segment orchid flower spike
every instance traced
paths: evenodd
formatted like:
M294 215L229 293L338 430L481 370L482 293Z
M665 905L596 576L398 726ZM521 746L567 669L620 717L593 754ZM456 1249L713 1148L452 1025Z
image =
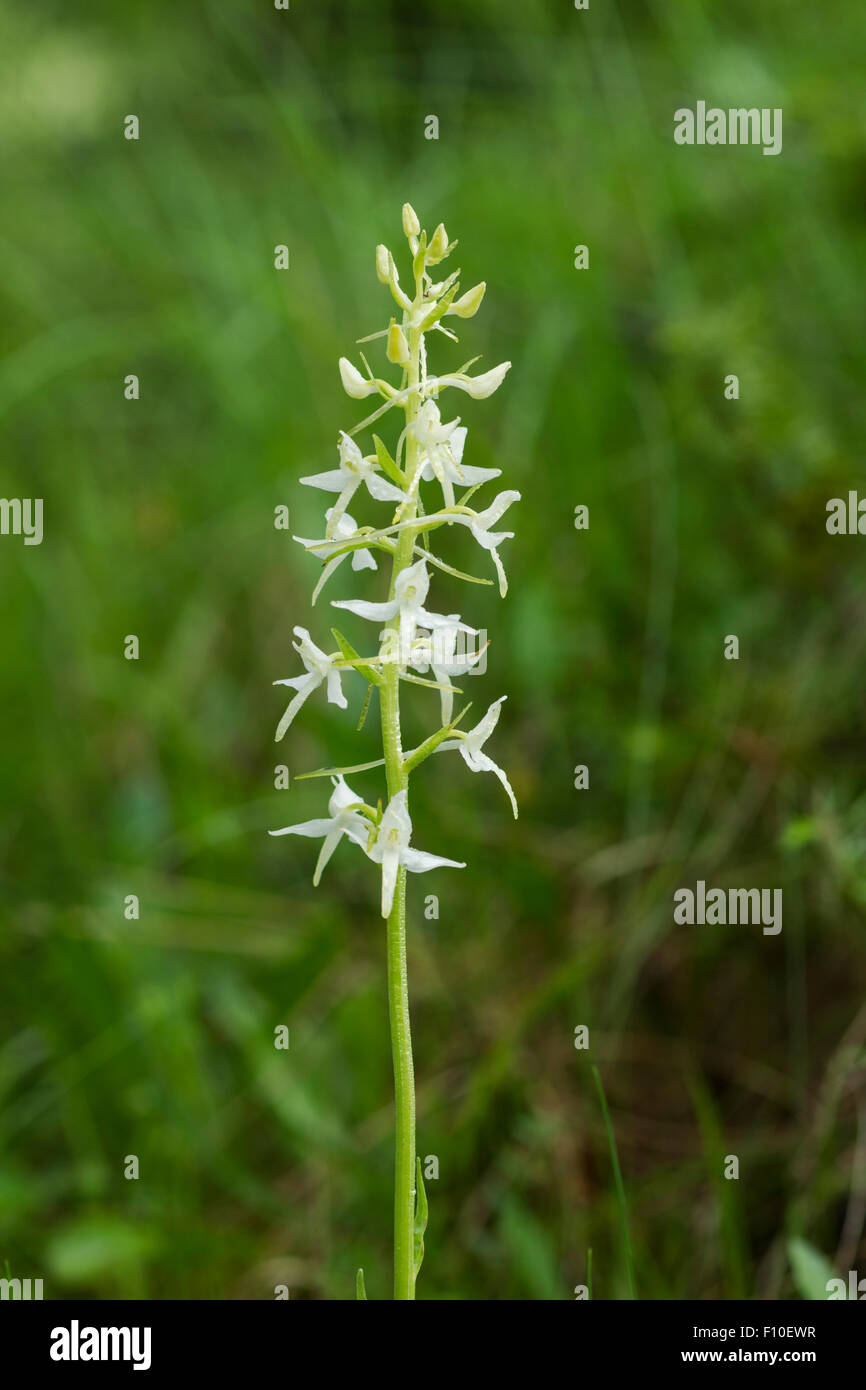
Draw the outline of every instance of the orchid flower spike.
M442 423L439 408L433 400L428 400L420 407L414 429L421 453L422 463L416 478L431 482L435 477L441 484L446 505L454 506L454 484L470 487L500 476L501 470L461 466L467 432L466 427L459 426L459 418L447 423Z
M335 543L347 542L355 538L358 533L357 524L347 512L338 518L332 539L327 538L321 542L293 535L294 540L304 546L310 553L326 561L320 578L313 592L311 604L315 605L318 596L328 579L350 552L352 554L352 570L377 569L377 562L368 548L360 547L351 552L346 551L329 559ZM326 511L326 521L330 524L334 511L333 507Z
M360 600L332 601L332 606L344 609L370 621L383 622L399 619L398 625L400 652L408 654L411 650L417 626L433 629L454 625L462 631L473 634L477 631L460 622L459 615L447 616L427 611L423 606L430 584L425 559L421 560L401 571L395 582L393 600L377 603Z
M465 862L456 861L411 848L412 823L407 808L407 790L401 790L392 797L382 817L375 842L367 852L369 858L382 866L381 914L383 918L389 917L392 907L398 870L402 865L408 872L421 873L441 866L466 867Z
M340 465L338 469L306 477L300 480L302 484L341 494L328 514L329 519L326 531L326 539L333 539L341 518L355 493L363 484L374 499L404 502L407 494L380 476L375 459L364 457L356 443L345 432L341 432L339 446Z
M313 884L317 887L323 871L340 841L345 836L364 848L369 838L370 824L355 808L363 802L347 785L342 774L331 778L334 789L328 803L328 817L315 819L267 832L274 837L292 834L315 838L322 837L323 842L314 873Z
M503 786L510 800L515 820L518 816L518 809L514 794L506 773L486 754L482 751L483 745L492 734L498 721L503 701L507 698L503 696L492 704L477 725L470 731L463 733L456 731L456 738L443 741L435 751L439 752L454 749L458 750L466 765L473 771L489 771L495 774Z
M332 659L312 642L309 632L303 627L295 626L293 630L299 641L291 643L299 655L306 669L306 674L296 677L274 681L273 684L291 687L297 691L279 722L274 741L280 741L291 724L298 711L312 692L325 682L327 687L327 700L343 709L347 708L347 701L342 692L340 670L335 667Z

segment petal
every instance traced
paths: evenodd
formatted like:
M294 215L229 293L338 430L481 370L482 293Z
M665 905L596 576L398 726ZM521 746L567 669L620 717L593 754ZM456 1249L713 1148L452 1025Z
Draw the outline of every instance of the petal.
M454 462L459 465L461 462L464 450L466 437L468 432L467 427L459 426L451 434L448 444Z
M454 470L447 472L440 467L436 472L442 487L444 503L448 507L453 507L455 504L454 488L451 474Z
M496 548L491 548L490 553L496 569L499 580L499 586L500 596L504 598L506 596L508 589L507 577L502 563Z
M426 565L426 560L422 558L402 571L395 582L395 596L401 607L411 607L416 609L422 605L429 590L430 580Z
M327 539L334 539L339 531L341 521L348 506L361 484L361 477L350 475L347 480L344 476L342 490L333 507L329 510L325 533Z
M392 500L401 502L405 500L406 494L394 485L370 470L365 474L364 481L371 495L377 500Z
M398 658L401 665L405 665L410 657L416 630L416 618L414 610L401 609L399 619L399 641Z
M514 490L507 490L497 494L493 501L487 508L476 515L476 521L484 531L489 531L514 502L521 500L521 494Z
M453 627L462 632L473 635L477 635L478 631L459 621L454 623L454 615L445 615L432 613L420 607L416 613L416 622L431 629L446 627Z
M370 621L381 621L393 618L399 610L399 603L395 600L378 603L359 600L349 601L331 601L332 606L344 609Z
M329 814L336 819L340 813L345 810L351 805L361 800L351 789L346 782L343 774L335 774L331 779L333 790L330 797L328 806Z
M447 676L443 679L443 674L434 667L434 672L440 684L446 687L440 691L440 706L441 722L443 726L449 723L453 715L454 689Z
M345 431L341 431L338 448L341 464L345 464L347 460L355 470L360 473L364 471L365 465L361 449L353 439Z
M317 599L327 580L345 558L345 553L334 557L324 566L319 580L314 589L312 596L312 604L315 605Z
M293 535L292 539L303 546L307 552L312 554L318 558L326 558L328 552L330 548L330 543L316 538L306 538L295 535Z
M396 830L400 845L407 845L411 837L412 823L408 811L408 792L404 789L394 794L391 798L380 823L379 835L384 844L392 830Z
M334 828L334 820L330 818L320 818L275 830L269 831L268 834L275 837L290 834L295 834L307 837L317 837L328 836Z
M273 685L278 685L287 686L298 690L309 681L311 673L307 672L297 677L277 680L272 682Z
M501 470L464 466L460 468L463 475L463 481L469 486L485 482L497 477L501 476Z
M418 873L425 872L441 866L460 867L466 867L466 862L456 861L426 852L409 848L405 848L402 853L401 858L403 864L408 871Z
M328 702L333 703L343 709L347 708L348 703L342 691L341 684L341 673L338 669L333 669L328 672L327 679L327 696Z
M345 811L339 817L339 824L344 833L355 843L365 848L369 839L371 827L371 823L358 813Z
M361 548L352 552L352 566L353 570L358 571L364 569L377 570L377 563L370 550L366 548Z
M382 883L381 914L385 919L389 916L392 909L397 875L400 863L400 853L397 844L386 848L382 857Z
M323 871L342 837L342 828L332 829L326 837L322 845L315 869L313 880L314 886L318 886Z
M476 753L475 758L477 766L474 770L482 770L494 772L509 796L515 820L518 818L518 810L515 796L505 771L484 753Z
M321 678L314 674L310 674L303 685L298 687L298 692L290 703L279 722L275 735L275 741L280 741L291 724L296 715L308 697L321 683Z
M491 704L480 721L469 733L469 739L475 750L479 749L492 734L499 720L502 704L507 697L503 696Z
M344 486L346 481L345 474L338 469L304 477L300 479L301 484L318 488L327 491L340 492Z

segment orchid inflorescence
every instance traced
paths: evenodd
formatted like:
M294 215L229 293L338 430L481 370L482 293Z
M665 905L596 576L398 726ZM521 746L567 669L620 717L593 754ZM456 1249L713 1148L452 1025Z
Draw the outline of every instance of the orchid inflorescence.
M304 667L302 674L275 682L295 691L275 731L280 741L305 701L322 686L328 702L346 709L342 678L355 672L368 683L362 725L375 689L380 703L383 758L353 767L326 768L302 776L330 776L332 787L327 816L269 832L322 839L314 884L343 839L381 868L381 913L388 921L388 976L397 1105L397 1152L395 1198L395 1298L412 1298L423 1249L426 1200L415 1156L414 1088L406 981L405 910L406 874L466 864L413 848L408 798L409 774L431 755L456 751L471 771L491 771L503 785L516 818L517 803L506 773L483 750L497 723L505 696L498 698L471 731L460 727L469 705L453 716L454 695L463 693L451 680L472 672L484 650L468 651L466 637L480 637L457 613L442 614L427 607L431 567L478 584L494 581L462 573L430 550L432 533L454 525L465 528L491 560L502 597L508 588L499 548L514 532L496 529L519 492L502 490L483 511L469 505L478 488L501 474L501 470L464 464L467 431L458 418L443 422L438 401L449 387L479 400L492 394L502 382L511 363L471 376L474 358L456 371L437 376L427 373L427 338L434 334L458 341L445 319L474 317L485 294L484 282L460 295L457 270L439 281L431 273L454 249L441 222L429 240L411 206L405 203L401 219L413 259L414 296L402 289L393 255L381 244L375 254L379 281L389 287L399 311L386 329L358 341L385 339L386 360L402 370L397 385L375 375L361 352L365 375L345 357L338 364L343 387L354 400L378 395L382 403L365 419L337 437L338 467L302 478L301 483L332 495L321 538L293 537L322 564L312 603L350 555L353 570L377 569L377 554L392 558L388 596L381 601L334 599L331 604L379 627L378 651L363 657L337 628L331 629L337 649L323 651L303 626L294 627L294 646ZM413 750L403 751L400 724L400 689L406 681L439 691L440 727ZM385 766L387 804L368 805L345 781L347 774ZM403 412L402 427L393 452L372 432L373 452L364 454L355 438L394 408ZM358 525L349 510L360 493L392 508L389 522L379 527Z
M374 687L381 687L389 665L401 681L432 668L441 699L442 727L419 748L401 757L407 772L434 752L459 751L469 769L491 771L501 780L517 816L515 797L504 771L481 749L498 720L503 697L493 703L476 728L464 733L451 716L455 690L450 677L468 673L481 653L454 654L461 634L478 635L455 614L442 615L425 608L430 582L428 564L457 573L418 541L443 525L463 525L493 560L502 596L507 592L507 580L498 547L514 533L493 529L520 493L503 490L483 512L466 505L477 488L502 472L463 464L467 430L457 418L444 424L436 399L450 386L477 398L489 396L502 383L510 362L473 378L466 369L439 377L427 375L425 337L433 330L457 341L443 321L447 316L472 317L482 303L484 282L458 298L457 271L435 284L429 270L454 250L441 223L428 243L409 204L403 209L403 224L414 259L417 290L414 301L401 288L392 254L383 246L377 248L376 265L380 280L389 285L403 317L374 337L386 337L387 360L403 367L403 379L397 387L369 373L366 378L345 358L340 358L340 376L348 394L357 399L378 393L386 405L351 431L339 433L337 469L301 478L301 483L339 496L326 512L323 538L293 538L324 563L312 602L349 554L354 570L377 569L374 549L390 554L394 561L390 594L386 601L332 600L332 605L384 627L377 655L361 659L340 632L333 630L338 649L329 654L317 647L306 628L295 626L296 647L305 674L275 682L296 692L279 723L275 739L281 740L306 699L324 684L328 701L346 709L341 676L355 669ZM406 787L396 788L385 812L367 805L345 783L345 769L333 769L329 817L286 827L270 834L323 837L315 882L343 835L382 868L381 914L387 917L392 909L397 865L418 873L443 865L466 866L408 847L411 833ZM375 453L364 456L353 437L393 406L402 406L406 418L394 458L374 434ZM362 487L376 500L395 504L391 523L379 529L358 527L346 508ZM421 483L439 484L443 504L430 512L422 508ZM412 342L417 356L417 380L411 380ZM468 489L458 503L455 490ZM406 535L412 549L398 541Z

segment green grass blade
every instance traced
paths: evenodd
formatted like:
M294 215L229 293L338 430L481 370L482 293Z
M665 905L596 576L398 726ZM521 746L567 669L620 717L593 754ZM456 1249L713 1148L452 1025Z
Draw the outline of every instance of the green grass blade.
M600 1073L597 1066L593 1065L592 1070L598 1093L611 1157L627 1275L631 1299L637 1298L626 1198L616 1143Z

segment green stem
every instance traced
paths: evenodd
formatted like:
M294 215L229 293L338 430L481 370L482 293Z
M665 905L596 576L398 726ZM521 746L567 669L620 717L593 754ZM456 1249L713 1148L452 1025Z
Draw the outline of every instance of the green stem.
M396 1301L415 1299L414 1237L415 1195L415 1092L409 1008L406 941L406 871L402 866L398 872L393 904L387 923L387 974L395 1097L394 1297ZM408 789L408 773L404 766L401 740L399 690L399 661L383 663L380 693L382 737L389 800L399 791ZM408 486L413 481L418 463L418 445L411 427L419 410L421 331L416 328L409 330L408 396L404 405L407 425L405 477ZM393 556L390 591L393 598L397 576L412 562L414 543L410 529L401 534ZM422 288L420 275L416 282L415 310L420 302ZM415 517L415 501L410 504L409 515Z

